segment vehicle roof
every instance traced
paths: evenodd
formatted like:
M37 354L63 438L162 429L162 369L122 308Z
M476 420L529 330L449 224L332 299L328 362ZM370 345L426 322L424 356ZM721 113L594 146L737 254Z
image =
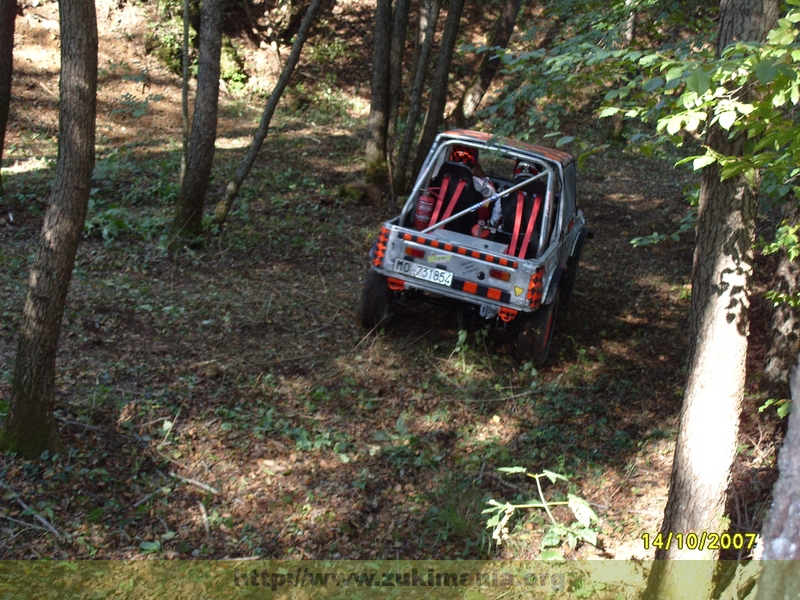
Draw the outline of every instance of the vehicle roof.
M549 160L557 162L564 166L568 165L574 161L573 157L568 153L543 146L528 143L500 136L495 136L491 133L462 129L454 129L443 132L441 135L446 137L484 143L488 145L492 145L505 146L526 152L540 155Z

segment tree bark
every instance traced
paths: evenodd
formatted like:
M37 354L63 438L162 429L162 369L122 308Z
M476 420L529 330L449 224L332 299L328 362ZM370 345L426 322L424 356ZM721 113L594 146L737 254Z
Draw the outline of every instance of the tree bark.
M199 34L199 47L197 89L188 149L186 159L186 169L178 197L176 214L173 224L173 232L181 238L192 238L202 234L202 215L206 193L213 163L216 136L222 36L222 7L225 0L204 0L201 11L201 24Z
M5 136L10 109L13 68L13 54L15 23L18 8L16 0L0 0L0 168L2 168L2 162L4 151ZM0 195L2 192L2 175L0 170Z
M764 549L763 560L763 570L759 580L756 600L795 598L800 596L800 532L800 411L795 407L800 406L800 362L793 369L791 392L794 408L789 417L788 427L778 458L779 476L773 491L773 503L763 530Z
M182 7L183 13L182 18L183 31L182 44L182 75L181 98L182 138L182 147L181 162L179 184L182 189L183 183L186 175L190 128L189 127L189 109L188 104L190 72L189 43L189 0L182 0Z
M418 172L439 131L443 120L444 110L447 98L448 80L455 44L458 35L460 19L464 4L464 0L452 0L450 3L433 80L428 109L416 153L412 170L414 174Z
M800 350L800 317L797 309L785 302L774 307L771 323L770 333L761 384L761 390L769 394L771 398L784 399L789 397L789 372ZM800 265L795 261L790 261L785 250L780 253L771 289L787 295L796 295L800 290ZM800 225L800 208L795 197L791 195L791 204L785 212L784 223L788 225Z
M433 44L435 30L441 6L441 0L425 0L420 9L420 21L419 28L422 33L419 37L412 62L413 76L413 85L409 101L409 108L403 138L394 163L392 188L396 196L402 195L405 191L407 186L407 170L410 151L415 135L421 109L423 88L427 72L427 66Z
M308 7L303 21L295 39L290 55L272 92L263 111L259 125L244 160L237 170L233 179L227 184L225 196L217 205L215 209L215 219L218 224L224 224L231 206L238 194L240 188L253 166L269 130L269 126L280 99L299 60L303 46L307 38L311 26L321 5L321 0L314 0Z
M397 0L394 13L389 63L389 104L387 130L387 157L391 158L391 151L396 136L397 122L402 95L403 61L408 24L410 0Z
M367 131L366 156L366 181L372 183L380 183L384 181L387 173L387 133L389 109L389 83L392 16L391 0L377 0L373 41L373 54L370 111Z
M487 45L491 48L485 52L476 76L472 83L467 87L452 114L452 118L458 127L467 127L501 66L502 61L496 49L506 49L512 36L520 6L520 0L507 0L502 13L496 23Z
M13 372L9 415L0 442L1 447L33 458L45 450L56 453L63 450L54 416L54 390L55 366L61 322L77 250L85 221L95 157L95 131L98 40L94 0L60 0L61 61L59 150L52 190L29 279Z
M670 490L661 531L664 540L676 533L722 533L726 492L737 444L739 414L744 393L748 322L748 280L752 270L752 244L755 236L756 196L743 176L720 181L719 165L704 169L701 185L692 285L689 367L670 484ZM696 579L692 586L685 586L678 562L658 560L653 564L645 596L649 598L709 598L713 590L712 580L716 550L690 550L673 543L656 551L656 559L705 559L707 567L706 587L702 589L703 578ZM721 4L718 52L734 41L762 41L777 21L778 1L723 0ZM707 145L716 152L728 156L740 156L744 140L742 135L731 136L718 126L711 126L707 136Z

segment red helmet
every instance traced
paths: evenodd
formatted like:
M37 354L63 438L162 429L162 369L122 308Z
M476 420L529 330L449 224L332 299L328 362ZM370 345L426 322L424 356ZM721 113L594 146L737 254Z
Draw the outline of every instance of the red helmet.
M478 160L478 150L475 148L459 145L454 145L451 152L450 161L463 163L469 166L473 166L477 164Z
M515 163L514 176L515 180L528 179L538 174L539 172L537 168L530 163L517 159Z

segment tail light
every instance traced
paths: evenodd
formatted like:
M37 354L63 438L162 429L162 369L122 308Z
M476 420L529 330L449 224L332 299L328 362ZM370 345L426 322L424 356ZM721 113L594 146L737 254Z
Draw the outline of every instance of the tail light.
M493 268L489 270L489 276L496 279L506 282L510 281L510 273L502 270Z
M425 252L420 249L406 246L405 250L405 254L409 256L421 259L425 257Z

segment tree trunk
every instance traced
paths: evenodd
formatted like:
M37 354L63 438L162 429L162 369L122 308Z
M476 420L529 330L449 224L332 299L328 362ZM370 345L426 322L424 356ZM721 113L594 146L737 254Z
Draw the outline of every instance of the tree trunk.
M17 12L17 0L0 0L0 169L2 164L5 136L10 109L13 66L13 54L15 23ZM0 194L2 194L2 176L0 170Z
M497 49L505 49L508 45L514 29L520 6L520 0L507 0L502 13L495 26L488 44L490 49L485 52L476 77L465 91L453 112L452 118L458 127L467 127L501 66L502 62Z
M410 0L397 0L394 12L389 64L389 108L387 128L387 156L391 158L391 151L396 136L397 122L402 93L403 67L403 61L408 23Z
M789 303L783 303L774 307L761 387L771 398L784 399L789 397L789 372L800 350L800 321L797 308L793 308ZM800 265L795 261L790 261L785 250L780 252L779 261L773 279L771 289L787 295L796 295L800 290ZM784 223L791 226L800 225L800 207L792 195L791 205L786 208Z
M393 179L392 186L395 196L403 195L407 186L407 170L410 151L415 135L421 109L423 88L427 72L427 66L434 39L434 35L442 0L425 0L420 10L420 31L424 29L423 34L419 36L412 63L412 68L414 73L412 89L409 102L409 107L403 139L394 162Z
M634 4L633 0L625 0L626 9L631 12L626 20L622 33L623 42L624 40L626 46L630 46L636 39L636 29L638 22L638 12L633 5Z
M389 66L390 56L392 19L391 0L377 0L373 41L373 54L370 111L367 133L366 154L366 181L372 183L380 183L385 180L387 172L387 133L389 109Z
M464 4L464 0L451 0L449 7L433 80L428 109L421 136L417 149L412 170L414 174L418 172L439 131L443 120L444 110L447 98L448 78L462 11Z
M189 45L189 0L182 0L182 6L183 14L182 22L183 26L182 49L182 75L181 98L182 136L182 148L180 174L179 184L182 189L186 174L189 143L189 110L188 105L190 70Z
M705 168L702 178L692 281L692 297L690 313L690 348L687 381L664 521L661 531L664 540L672 539L671 545L657 550L656 559L706 559L707 568L706 587L698 588L703 578L698 578L690 588L682 579L678 562L658 560L653 564L645 596L649 598L709 598L713 590L712 577L717 550L691 550L679 547L674 533L722 533L726 494L737 443L739 413L744 393L748 322L748 281L752 268L752 243L754 239L757 199L743 176L720 181L719 165ZM777 21L778 1L722 0L718 52L733 41L762 41ZM741 156L743 136L732 136L717 126L711 126L706 143L713 151L728 156Z
M280 76L268 100L261 117L260 123L243 162L237 170L232 181L227 184L225 196L217 205L215 209L215 220L220 225L224 224L231 206L238 194L239 189L251 170L262 145L268 133L270 123L280 99L299 60L301 52L311 26L320 7L322 0L314 0L307 9L304 19L298 32L289 57L283 68Z
M780 474L773 491L773 501L768 520L764 525L763 534L764 545L763 568L759 581L756 600L799 598L800 594L800 548L798 541L800 537L800 411L795 407L800 406L800 363L793 370L791 394L795 409L790 413L788 427L779 455L778 464Z
M173 224L173 232L183 238L192 238L202 234L202 215L206 193L213 163L216 136L222 36L222 7L225 0L204 0L201 11L201 24L199 34L199 48L197 90L186 162L186 169L179 193L176 214Z
M61 322L76 255L86 216L95 156L95 130L98 41L95 8L93 0L60 0L59 5L61 41L60 115L59 148L53 186L29 279L13 372L9 415L0 442L1 447L33 458L45 450L56 453L63 450L54 416L54 391L55 365Z

